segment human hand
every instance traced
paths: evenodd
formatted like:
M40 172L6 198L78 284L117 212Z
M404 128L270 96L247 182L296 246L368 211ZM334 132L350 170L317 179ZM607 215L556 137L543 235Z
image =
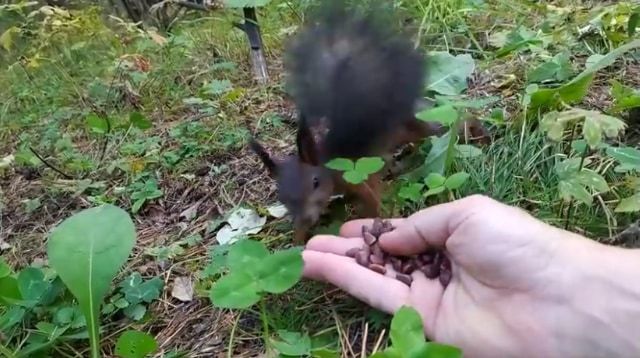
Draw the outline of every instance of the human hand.
M574 306L577 302L575 281L589 276L587 267L592 261L595 252L605 252L608 247L540 222L522 210L502 204L483 196L472 196L457 201L427 208L405 219L392 219L395 230L380 236L379 245L393 255L411 255L423 252L429 247L443 248L452 263L452 279L444 289L438 279L430 280L417 271L412 274L413 281L410 287L395 279L390 271L384 276L357 264L345 254L349 249L362 246L361 227L372 223L370 219L356 220L346 223L341 229L341 238L323 235L312 238L303 253L305 264L304 275L309 278L330 282L370 305L391 314L404 305L413 306L422 316L426 335L436 341L454 345L463 349L465 356L480 357L538 356L542 357L595 355L616 352L600 346L598 340L584 334L584 324L593 324L593 316ZM584 301L584 306L596 306ZM572 342L562 341L574 337Z

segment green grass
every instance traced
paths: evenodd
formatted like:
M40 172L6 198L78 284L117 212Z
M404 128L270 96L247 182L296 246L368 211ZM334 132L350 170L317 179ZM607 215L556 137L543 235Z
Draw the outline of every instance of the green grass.
M245 147L247 134L254 133L282 154L292 149L295 137L282 83L281 52L288 37L300 24L311 2L295 3L279 0L258 11L272 82L262 87L252 82L245 35L230 26L240 12L227 11L189 16L177 25L164 46L135 28L107 20L97 7L74 11L74 21L58 18L60 25L46 25L16 16L8 17L0 32L13 25L27 28L29 36L17 38L11 51L0 49L0 83L11 85L0 86L0 157L14 153L17 163L9 170L1 170L3 220L12 232L6 241L15 248L8 257L11 264L22 267L42 257L42 234L78 209L109 201L129 210L135 200L131 194L150 178L156 181L162 196L149 200L134 217L140 236L130 270L143 269L150 275L161 275L169 282L178 270L182 276L194 274L206 266L208 248L213 245L215 232L204 234L207 224L223 218L229 209L242 204L262 209L274 201L273 184ZM572 21L540 6L521 1L427 1L409 0L396 2L410 19L408 26L416 33L415 43L425 50L450 50L453 54L470 53L476 61L476 72L469 91L475 96L497 95L507 112L506 123L496 127L494 140L479 157L455 160L453 170L470 173L469 181L450 198L445 195L415 203L399 200L391 190L389 196L393 215L406 215L425 206L475 193L485 193L501 201L524 208L543 221L600 239L620 231L635 219L633 214L613 213L617 201L634 193L625 185L626 176L613 171L612 161L601 153L592 154L590 167L606 178L613 191L595 197L592 205L562 203L558 191L558 177L553 167L570 153L568 142L552 143L536 124L542 114L528 113L527 126L522 129L522 97L527 73L563 49L570 49L573 61L595 53L605 53L622 42L597 34L578 40L573 31L589 21L588 11L575 9ZM355 347L363 341L363 325L369 323L367 343L371 348L389 319L330 287L304 281L285 294L266 299L271 330L283 329L327 334L333 342L343 341ZM240 314L234 340L239 348L256 351L262 343L259 311L251 311L228 316L213 309L205 296L198 310L190 311L186 319L197 321L202 312L221 318L204 333L218 332L225 339ZM523 26L535 33L546 24L556 25L548 47L519 49L502 58L495 58L496 48L488 45L490 35ZM162 302L152 308L153 314L142 326L175 338L168 346L188 350L197 347L184 331L175 334L164 323L176 315L177 307ZM157 263L141 252L171 238L181 239L196 232L206 239L169 262ZM270 219L262 232L254 237L276 248L290 246L291 224L285 219ZM589 90L598 100L579 103L582 107L608 109L609 87L600 81ZM91 114L110 119L111 131L108 135L92 132L86 121ZM148 129L127 128L131 113L138 112L153 125ZM31 154L30 147L74 180L64 180ZM87 347L83 342L57 347L59 354L76 356ZM180 213L202 198L206 198L193 220L181 220ZM339 212L325 224L334 230L344 214ZM470 114L484 118L492 108L483 108ZM205 292L211 282L210 278L195 283ZM638 66L629 56L620 66ZM496 85L512 74L512 83ZM132 322L113 322L112 329ZM572 2L555 2L559 6L574 6ZM621 77L637 88L639 84Z

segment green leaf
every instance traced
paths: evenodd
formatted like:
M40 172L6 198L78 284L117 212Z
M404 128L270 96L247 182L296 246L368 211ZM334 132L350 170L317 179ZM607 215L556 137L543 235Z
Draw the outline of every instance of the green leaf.
M581 172L576 174L573 178L579 183L587 187L592 188L597 191L601 193L609 191L610 189L604 177L593 171L585 168Z
M587 148L587 144L585 140L581 139L577 140L575 140L571 142L571 146L573 150L577 153L582 154Z
M450 345L438 344L439 343L430 342L426 346L423 352L418 357L443 358L459 358L463 357L463 353L461 349Z
M615 212L622 213L636 212L640 211L640 193L636 193L630 197L622 199L615 209Z
M51 285L45 278L44 274L40 269L32 267L27 267L20 272L17 279L21 295L23 300L27 301L30 307L34 307L48 291Z
M600 127L597 121L591 117L587 117L584 122L583 127L582 133L588 145L593 148L600 144L602 140L602 132Z
M595 73L611 65L621 56L625 53L640 47L640 39L632 41L613 50L598 60L593 62L584 70L570 81L560 87L554 88L538 88L529 94L531 97L531 106L535 109L542 107L552 107L558 104L560 99L568 104L576 103L582 100L587 93L593 80Z
M416 347L425 344L425 338L422 319L418 313L414 308L407 306L402 306L394 315L391 323L390 334L390 338L394 348L404 353L412 351Z
M130 124L135 127L142 130L148 129L152 127L152 123L140 113L138 112L132 112L129 117Z
M556 74L560 66L556 63L552 61L541 64L537 67L527 74L527 78L530 83L541 82L554 79Z
M15 39L20 33L20 28L16 27L17 26L12 26L5 30L0 36L0 45L7 51L11 51L12 48L15 41Z
M136 304L128 306L127 307L123 309L124 314L129 318L135 321L140 321L144 316L147 310L145 306L142 304Z
M238 309L247 308L255 304L261 297L258 292L259 287L253 276L243 271L239 271L231 273L217 281L213 286L210 292L210 299L214 306L221 308Z
M366 176L377 172L383 168L385 164L382 158L376 157L365 157L359 159L356 161L354 170Z
M417 202L421 200L422 198L421 192L425 185L418 183L411 183L401 187L398 193L398 196L403 199L412 201Z
M466 181L470 176L468 173L464 172L459 172L452 175L447 178L444 184L449 190L455 190L461 187Z
M432 189L430 189L423 194L423 197L427 197L439 194L445 191L447 187L443 186L439 186Z
M570 179L565 180L561 180L559 183L559 193L561 198L566 201L570 201L572 198L578 201L588 205L592 204L593 199L591 195L583 185L576 180Z
M431 139L432 145L430 151L425 159L423 171L427 173L437 173L444 174L444 170L446 159L447 152L451 136L454 135L451 130L444 135L440 137L434 137Z
M461 158L474 158L482 155L482 150L479 148L472 145L462 144L456 144L455 149L456 147L456 157Z
M437 122L442 124L446 126L451 126L458 118L458 113L456 109L451 105L445 105L437 107L428 109L420 112L416 114L416 118L424 121L428 121Z
M284 330L278 330L278 334L281 340L272 340L273 346L282 354L290 356L304 356L310 354L311 346L311 340L307 334L303 334L296 332L291 332Z
M637 28L640 22L640 13L637 9L635 12L630 15L628 22L627 31L627 35L630 37L634 36Z
M115 352L117 355L123 358L143 358L154 352L158 349L158 345L154 337L146 333L133 330L127 330L120 335L116 343Z
M282 293L294 286L301 278L304 264L300 250L297 247L285 250L279 251L272 254L261 262L260 271L260 288L265 291L271 293Z
M155 299L159 298L163 285L163 281L158 277L154 277L151 279L144 281L138 272L135 272L130 275L118 285L121 289L123 294L125 295L125 299L131 304L135 304L143 302L149 303Z
M126 261L133 248L136 238L135 228L131 219L125 211L113 205L104 205L97 207L83 210L66 219L54 229L49 238L47 251L50 265L56 272L77 300L87 321L89 329L92 352L97 355L99 348L99 326L98 317L100 305L114 278Z
M18 306L12 306L1 315L0 316L0 331L7 331L18 324L23 321L26 313L26 309L22 307Z
M91 113L93 114L89 114L86 118L87 124L92 132L100 134L106 134L109 128L108 123L106 119L98 116L98 115Z
M636 171L640 171L640 150L632 147L608 147L606 150L607 155L613 158L618 161L621 165L613 169L617 172L626 172L634 170Z
M498 96L490 96L478 98L468 98L464 96L452 96L434 95L435 99L439 106L450 105L457 109L463 108L480 109L484 109L494 103L498 102L501 98Z
M446 183L446 178L442 175L438 173L430 173L425 179L424 181L427 186L432 189L438 187L442 186Z
M0 278L0 304L7 306L9 306L22 299L17 279L10 276L6 276L8 277Z
M337 158L331 160L325 164L326 167L330 169L341 171L349 171L354 170L355 165L354 164L351 160L343 158Z
M460 94L467 89L467 80L471 75L475 68L475 64L473 58L468 54L454 56L447 52L435 51L429 54L427 59L430 71L429 69L426 81L426 89L439 93L443 95L456 95Z
M366 175L354 170L355 171L348 171L343 174L343 178L348 182L352 184L359 184L367 180L367 175Z
M243 270L247 272L256 272L259 267L263 265L262 261L270 254L263 243L254 240L244 239L232 245L227 256L226 264L232 272L238 270Z

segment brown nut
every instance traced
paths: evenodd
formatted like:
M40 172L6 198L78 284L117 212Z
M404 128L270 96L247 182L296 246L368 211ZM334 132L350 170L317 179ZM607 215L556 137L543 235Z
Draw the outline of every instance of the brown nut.
M352 258L355 258L356 254L361 250L361 248L355 247L346 251L345 255Z
M369 260L369 255L370 254L366 253L363 249L356 254L355 259L357 263L363 266L368 267L370 263Z
M444 257L440 266L440 269L439 280L443 286L443 287L447 287L447 286L451 280L452 276L451 263L449 259L445 256Z
M436 265L433 263L422 266L420 269L425 275L426 277L430 279L434 279L439 276L440 272L440 266Z
M412 259L408 261L404 262L402 266L400 271L404 274L411 274L416 268L416 266Z
M373 235L374 234L368 232L364 232L363 235L363 237L365 244L370 246L376 243L378 239L377 238L377 237Z
M410 275L398 273L397 275L396 273L396 279L404 283L409 286L411 285L413 279Z
M367 266L371 270L381 274L385 274L386 272L386 268L382 265L381 265L373 263Z
M374 255L376 254L372 254L369 256L369 260L372 264L383 265L385 264L385 260L381 257Z

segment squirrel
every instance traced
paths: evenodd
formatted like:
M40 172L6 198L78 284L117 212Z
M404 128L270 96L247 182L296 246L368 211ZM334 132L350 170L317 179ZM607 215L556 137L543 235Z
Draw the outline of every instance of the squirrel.
M365 14L346 7L342 0L324 2L317 13L285 48L284 65L292 98L299 113L296 137L297 153L280 160L275 160L255 138L251 137L249 141L250 148L258 155L271 176L277 183L278 198L286 207L294 223L294 244L305 244L309 229L319 221L320 215L327 209L332 195L343 194L359 198L361 203L359 215L366 217L380 216L380 195L382 188L382 172L374 173L362 184L354 185L344 181L341 172L328 169L324 164L333 158L347 158L355 161L359 158L375 156L389 158L396 147L407 143L417 143L428 136L445 134L446 128L437 123L421 121L414 116L418 108L428 106L422 96L426 74L426 59L400 31L394 31L382 11L370 10Z

